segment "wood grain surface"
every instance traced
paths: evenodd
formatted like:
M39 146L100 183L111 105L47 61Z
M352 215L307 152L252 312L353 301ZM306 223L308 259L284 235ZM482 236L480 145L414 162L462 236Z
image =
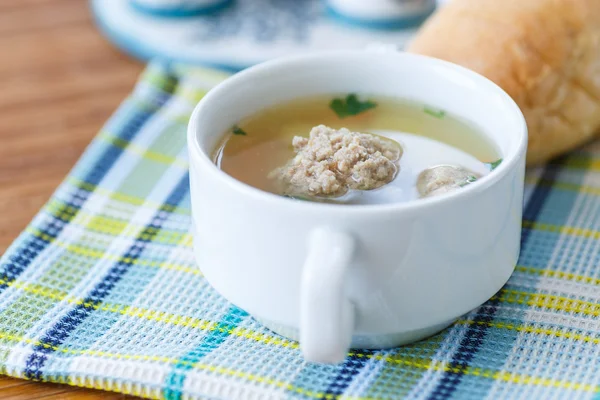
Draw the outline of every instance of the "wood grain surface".
M45 202L73 165L91 139L131 89L143 65L114 49L95 28L86 0L0 0L0 213L0 254L4 251ZM65 386L24 381L0 376L0 399L119 399L127 396Z

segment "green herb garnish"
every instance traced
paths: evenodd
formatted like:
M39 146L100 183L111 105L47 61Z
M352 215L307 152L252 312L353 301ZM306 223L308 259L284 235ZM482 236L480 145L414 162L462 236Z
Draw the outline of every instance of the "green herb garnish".
M336 98L332 100L330 104L330 108L337 114L339 118L343 118L356 115L376 107L377 103L368 100L363 102L359 100L356 94L350 94L344 99L340 98Z
M473 175L469 175L463 183L459 184L460 187L463 187L467 185L476 181L477 179L478 178Z
M283 195L284 197L289 198L294 200L303 201L312 201L309 198L301 196L299 196L293 195L295 196L289 195Z
M424 110L425 113L431 116L439 119L443 119L445 117L446 113L445 111L441 110L434 110L427 107L425 107Z
M495 161L490 163L486 163L490 166L490 170L493 171L495 169L502 163L503 159L499 159Z
M244 130L239 127L240 126L235 125L232 129L233 134L236 135L246 136L247 134Z

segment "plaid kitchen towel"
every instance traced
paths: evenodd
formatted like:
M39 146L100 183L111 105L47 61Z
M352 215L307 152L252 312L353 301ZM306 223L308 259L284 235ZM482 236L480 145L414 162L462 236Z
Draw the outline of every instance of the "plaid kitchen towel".
M189 196L185 136L187 117L207 88L223 77L210 71L190 72L151 64L132 93L98 135L68 177L0 261L0 372L11 376L121 392L150 398L255 399L493 399L584 399L600 397L600 145L592 145L530 173L527 184L521 259L509 283L492 299L437 336L409 346L383 351L351 351L342 366L315 365L303 361L297 344L272 334L241 310L225 301L209 286L194 262L191 245Z

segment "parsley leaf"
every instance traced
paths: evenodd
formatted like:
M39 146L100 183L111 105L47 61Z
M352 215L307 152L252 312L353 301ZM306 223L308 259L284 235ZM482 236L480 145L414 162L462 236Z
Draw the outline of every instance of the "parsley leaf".
M445 111L441 110L434 110L427 107L425 107L424 110L425 113L431 116L439 119L443 119L445 117L446 113Z
M502 163L503 159L499 159L495 161L487 164L490 166L490 170L493 171L495 169Z
M363 102L359 100L356 94L350 94L344 99L340 98L336 98L332 100L330 104L330 108L337 114L339 118L343 118L356 115L376 107L377 103L368 100Z
M238 135L245 136L248 134L245 131L236 125L232 128L232 132L234 135Z
M476 181L477 179L474 175L470 175L468 176L467 176L466 180L460 184L458 185L461 187L463 187L467 185Z
M294 200L303 201L309 201L311 200L307 197L300 196L294 195L284 195L284 197L289 198Z

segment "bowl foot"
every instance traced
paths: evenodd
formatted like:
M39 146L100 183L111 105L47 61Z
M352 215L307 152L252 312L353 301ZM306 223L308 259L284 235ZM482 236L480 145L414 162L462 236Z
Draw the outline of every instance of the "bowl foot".
M456 320L453 320L425 328L420 329L389 334L358 334L354 335L351 344L351 348L370 349L383 349L390 348L412 343L429 337L441 331L451 325ZM295 341L299 341L299 333L297 328L286 326L270 321L261 318L255 317L255 319L270 330L282 336Z

